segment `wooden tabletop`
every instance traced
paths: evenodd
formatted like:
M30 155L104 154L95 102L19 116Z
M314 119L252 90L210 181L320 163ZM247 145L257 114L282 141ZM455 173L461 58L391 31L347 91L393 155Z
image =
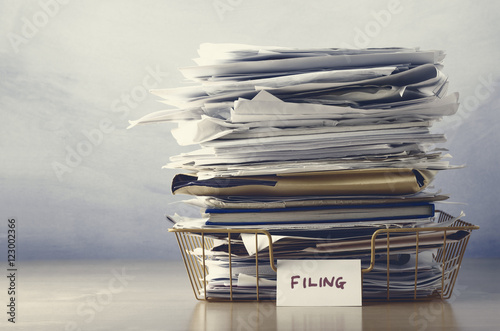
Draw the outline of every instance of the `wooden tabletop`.
M274 302L223 303L196 301L181 261L18 261L15 282L15 327L20 330L216 330L426 330L496 330L500 324L500 286L497 281L500 270L500 259L464 259L452 297L444 301L439 300L411 302L364 302L362 307L276 307ZM3 306L7 313L10 298L8 294L9 280L4 278ZM4 313L0 326L14 326L8 320L9 314Z

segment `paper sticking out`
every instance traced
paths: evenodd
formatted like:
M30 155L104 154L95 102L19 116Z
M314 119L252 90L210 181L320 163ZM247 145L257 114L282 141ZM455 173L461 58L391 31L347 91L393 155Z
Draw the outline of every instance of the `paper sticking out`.
M269 247L269 239L267 236L259 234L259 235L252 234L246 233L242 233L241 238L244 244L249 256L254 256L257 250L259 252L268 247ZM285 237L286 236L272 236L272 243L273 243ZM256 240L258 241L256 245ZM256 238L257 235L257 239Z

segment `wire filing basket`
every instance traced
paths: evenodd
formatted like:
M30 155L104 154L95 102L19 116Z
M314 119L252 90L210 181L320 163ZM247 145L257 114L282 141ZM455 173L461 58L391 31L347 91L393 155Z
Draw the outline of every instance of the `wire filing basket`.
M387 257L387 287L385 299L375 299L379 300L414 300L438 298L447 299L451 297L454 286L470 236L468 235L459 240L447 240L447 233L458 231L465 231L469 233L480 227L458 219L450 226L442 227L379 229L374 232L371 239L370 266L361 270L363 276L373 270L375 264L376 246L377 239L385 239L384 250L389 258L391 251L391 236L400 233L412 233L415 237L415 254L416 258L415 277L413 296L391 298L390 287L390 261ZM231 257L231 238L242 233L255 234L255 268L256 276L255 297L252 301L261 300L259 293L259 268L258 235L267 236L269 248L269 265L276 273L277 269L274 260L272 236L268 231L259 229L168 229L175 234L193 291L196 299L211 301L248 301L248 299L241 299L233 298L232 264ZM418 254L420 247L419 237L425 232L442 232L443 242L434 257L435 261L441 264L441 286L430 295L423 297L417 295ZM229 298L214 298L207 295L207 277L208 271L205 262L208 256L207 252L214 247L213 235L222 236L227 239L229 266L228 271L229 277ZM450 215L440 211L437 223L443 223L454 218ZM202 249L201 259L190 253L197 249Z

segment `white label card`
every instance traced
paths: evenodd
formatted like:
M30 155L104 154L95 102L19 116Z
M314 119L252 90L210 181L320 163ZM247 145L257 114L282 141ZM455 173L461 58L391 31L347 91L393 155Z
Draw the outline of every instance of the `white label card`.
M277 260L277 306L362 306L362 298L361 260Z

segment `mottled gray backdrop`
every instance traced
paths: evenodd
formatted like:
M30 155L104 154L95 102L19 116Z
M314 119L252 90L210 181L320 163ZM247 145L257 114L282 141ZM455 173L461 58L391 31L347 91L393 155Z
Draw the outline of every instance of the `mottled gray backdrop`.
M450 77L450 91L460 91L462 105L458 115L440 124L438 128L448 133L448 147L456 165L468 164L464 169L441 172L434 185L453 197L449 201L466 204L448 204L438 206L454 214L463 209L467 215L465 219L481 226L481 230L474 233L467 254L472 257L500 257L500 247L498 243L500 164L498 103L500 12L500 2L490 1L313 1L215 0L189 1L90 1L50 0L30 1L4 0L0 3L0 120L1 170L0 221L1 247L5 247L8 217L16 217L18 229L18 259L124 259L180 259L174 235L167 233L165 214L174 212L195 215L198 211L177 203L182 197L172 197L169 185L175 171L161 169L171 156L190 149L180 149L170 134L171 124L142 126L126 131L127 121L167 107L145 92L148 88L181 86L186 83L176 68L191 65L201 42L223 42L304 47L348 47L419 46L423 49L444 49L447 53L444 70Z

